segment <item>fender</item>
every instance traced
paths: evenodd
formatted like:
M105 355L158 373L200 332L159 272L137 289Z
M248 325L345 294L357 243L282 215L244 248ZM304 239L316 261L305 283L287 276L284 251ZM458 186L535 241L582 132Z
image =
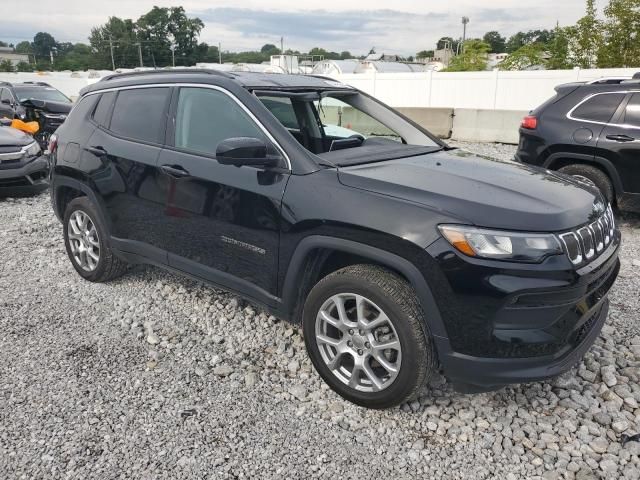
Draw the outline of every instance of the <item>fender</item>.
M58 192L61 187L69 187L82 192L91 200L93 204L97 206L97 210L104 224L111 230L112 225L108 215L105 215L106 208L102 200L88 184L80 180L65 175L55 174L54 173L51 184L51 190L52 204L54 212L60 221L63 221L64 212L58 212Z
M394 269L406 277L416 292L425 313L427 326L432 335L443 340L447 340L446 331L432 292L424 277L418 269L408 260L397 255L371 246L345 239L316 235L311 235L300 241L290 261L284 283L282 300L283 304L283 309L291 318L295 305L305 261L311 251L318 248L324 248L353 254L370 259L384 266Z
M546 159L543 165L544 168L551 169L552 164L559 159L573 159L578 160L584 163L596 164L604 168L612 181L616 197L619 197L624 191L623 185L616 169L611 162L611 161L603 157L598 156L574 153L567 153L559 152L551 155Z

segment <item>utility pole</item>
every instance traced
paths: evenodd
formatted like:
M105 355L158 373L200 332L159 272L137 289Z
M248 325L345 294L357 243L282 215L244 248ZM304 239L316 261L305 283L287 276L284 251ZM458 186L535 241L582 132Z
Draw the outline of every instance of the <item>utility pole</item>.
M54 58L53 53L53 49L50 49L50 62L53 68Z
M222 55L221 44L220 41L218 45L219 49L219 64L222 64Z
M140 67L143 67L143 62L142 53L141 42L137 42L139 43L134 44L138 46L139 59L140 63Z
M171 47L172 57L172 65L175 69L176 64L175 63L175 45L176 44L172 43L170 49Z
M114 71L116 70L115 65L114 54L114 50L112 38L111 34L109 34L109 41L110 51L112 66L112 70Z
M464 16L462 18L463 29L462 46L461 52L464 53L464 46L466 39L466 35L467 25L469 22L470 21L468 17Z
M284 47L283 38L281 35L281 55L284 55L285 51L284 53Z

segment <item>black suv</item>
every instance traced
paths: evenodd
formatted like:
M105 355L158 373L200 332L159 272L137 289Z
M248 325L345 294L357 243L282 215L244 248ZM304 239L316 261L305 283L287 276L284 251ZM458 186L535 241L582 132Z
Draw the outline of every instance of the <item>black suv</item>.
M29 122L34 121L39 122L39 130L34 136L44 151L47 147L50 135L65 121L72 107L72 101L61 92L45 82L26 82L20 83L0 82L0 118L18 119Z
M640 78L633 79L607 78L587 83L575 83L562 85L556 88L556 95L535 110L523 120L520 130L520 141L516 159L522 162L566 173L595 184L611 203L615 203L622 210L640 211Z
M414 123L365 94L333 80L310 76L172 70L111 76L83 90L79 102L52 141L52 205L63 226L66 248L75 270L87 280L103 282L122 274L128 264L148 263L239 293L282 319L301 321L308 352L319 374L337 393L360 405L382 409L410 399L438 367L460 390L476 391L554 376L571 368L596 339L608 314L608 293L618 274L620 237L610 208L599 192L568 177L513 162L489 161L447 146Z

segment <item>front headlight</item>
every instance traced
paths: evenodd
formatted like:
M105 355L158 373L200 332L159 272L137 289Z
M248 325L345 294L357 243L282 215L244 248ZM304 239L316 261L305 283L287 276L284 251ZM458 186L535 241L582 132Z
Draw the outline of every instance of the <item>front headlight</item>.
M557 238L552 234L523 233L483 229L469 226L453 225L439 225L439 229L443 235L457 250L466 255L474 257L532 263L540 262L549 256L564 253Z
M24 152L25 151L26 155L30 157L38 155L41 151L41 149L38 143L37 142L33 142L25 148Z

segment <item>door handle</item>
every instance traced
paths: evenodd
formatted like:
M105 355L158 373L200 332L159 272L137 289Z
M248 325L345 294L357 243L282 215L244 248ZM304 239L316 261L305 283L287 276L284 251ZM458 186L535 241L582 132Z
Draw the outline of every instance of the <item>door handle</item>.
M108 155L108 153L103 147L99 146L92 146L88 147L84 147L86 151L89 152L98 157L103 157Z
M609 140L620 142L631 142L635 140L635 138L622 134L615 134L613 135L608 135L605 137Z
M178 165L162 165L161 168L162 171L171 176L177 178L182 178L189 177L190 173L182 167Z

